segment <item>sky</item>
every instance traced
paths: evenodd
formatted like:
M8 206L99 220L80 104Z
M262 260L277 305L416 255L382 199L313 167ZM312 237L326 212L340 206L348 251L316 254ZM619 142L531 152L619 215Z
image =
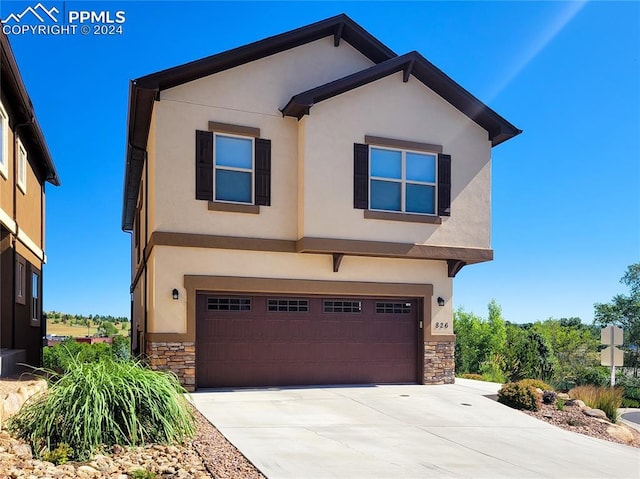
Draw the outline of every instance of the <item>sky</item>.
M429 2L298 2L90 1L42 2L47 9L55 6L61 11L125 12L121 31L111 35L80 34L58 35L9 34L12 47L62 182L62 187L47 186L47 264L44 270L44 309L73 313L130 316L130 236L121 229L127 103L129 80L345 13L399 55L415 49L466 89L525 133L492 149L492 245L495 261L464 267L454 280L454 305L483 316L492 298L502 306L504 319L517 323L576 316L591 324L594 303L609 301L615 294L627 292L619 280L629 264L640 262L640 2ZM0 19L38 2L0 1Z

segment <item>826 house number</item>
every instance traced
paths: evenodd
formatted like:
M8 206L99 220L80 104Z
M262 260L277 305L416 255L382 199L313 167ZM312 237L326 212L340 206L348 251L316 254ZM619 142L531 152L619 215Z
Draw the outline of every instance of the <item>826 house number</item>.
M448 329L449 325L448 322L436 322L435 324L435 328L438 329Z

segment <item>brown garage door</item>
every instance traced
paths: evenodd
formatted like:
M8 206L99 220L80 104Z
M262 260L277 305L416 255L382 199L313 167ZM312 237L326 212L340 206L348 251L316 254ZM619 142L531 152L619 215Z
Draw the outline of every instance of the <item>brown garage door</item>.
M418 301L410 299L387 299L324 297L250 296L224 296L209 294L197 294L197 334L196 355L198 387L273 386L316 384L346 384L416 382L418 377Z

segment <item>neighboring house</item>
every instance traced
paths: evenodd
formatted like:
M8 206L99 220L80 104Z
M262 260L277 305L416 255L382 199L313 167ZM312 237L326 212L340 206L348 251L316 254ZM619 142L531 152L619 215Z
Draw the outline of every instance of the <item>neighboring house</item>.
M1 62L0 66L0 302L0 375L14 374L16 363L26 362L32 365L40 365L42 348L46 325L42 318L43 266L46 261L45 248L45 182L58 186L60 181L10 46L7 36L0 31Z
M132 331L134 352L146 354L152 367L174 370L188 389L197 387L410 382L437 384L454 382L454 335L452 325L452 280L463 266L493 259L490 243L491 148L522 133L414 51L399 57L344 14L327 20L135 80L130 87L122 229L132 232Z

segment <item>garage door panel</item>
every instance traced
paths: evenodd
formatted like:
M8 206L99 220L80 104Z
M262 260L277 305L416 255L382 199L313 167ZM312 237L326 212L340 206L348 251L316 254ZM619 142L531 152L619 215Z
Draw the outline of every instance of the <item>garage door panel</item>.
M418 374L418 321L415 301L381 299L262 296L242 295L217 295L211 294L197 294L197 334L196 347L198 387L301 385L311 384L393 382L416 382Z

